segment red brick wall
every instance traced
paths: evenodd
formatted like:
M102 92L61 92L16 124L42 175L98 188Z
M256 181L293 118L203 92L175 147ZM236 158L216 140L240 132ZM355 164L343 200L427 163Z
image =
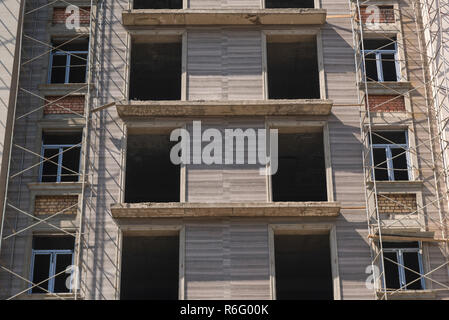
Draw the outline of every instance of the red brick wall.
M62 210L72 206L78 203L78 195L45 195L41 196L35 196L35 202L34 215L50 215L58 213ZM77 214L77 206L75 206L61 213L65 215L70 214L74 215Z
M378 202L378 209L380 214L389 214L393 213L398 214L405 214L415 212L417 208L416 194L383 194L390 199L388 199L379 195L377 196Z
M370 111L377 112L396 112L405 111L405 102L403 96L389 95L368 95L368 99Z
M53 15L52 20L53 24L65 24L66 20L67 17L71 15L71 13L66 13L66 7L58 7L53 9ZM89 25L90 21L90 7L80 7L79 11L80 21L80 25Z
M395 23L394 8L393 6L378 6L379 10L380 10L379 19L378 23ZM360 6L360 12L362 16L362 22L365 23L370 15L373 14L373 10L365 10L369 7L367 6ZM375 22L377 21L372 21Z
M69 111L70 110L79 114L84 114L84 104L85 100L84 96L68 96L61 99L61 96L47 96L44 98L48 101L44 108L44 115L53 114L74 114ZM51 102L58 100L58 101L53 103Z

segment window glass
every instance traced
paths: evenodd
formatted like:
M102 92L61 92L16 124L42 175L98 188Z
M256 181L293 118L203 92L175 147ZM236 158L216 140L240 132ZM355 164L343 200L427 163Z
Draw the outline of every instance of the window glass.
M51 254L37 254L34 256L33 277L33 284L37 284L49 278L51 257ZM32 288L32 293L45 293L45 291L41 289L36 286ZM46 281L38 286L48 290L48 281Z
M409 179L408 172L407 160L405 151L404 149L392 148L391 151L392 155L392 159L394 171L394 179L397 180L401 180L405 181Z
M378 81L377 67L376 62L376 55L374 54L367 54L365 57L365 69L367 80L368 81Z
M60 274L59 275L55 277L54 284L54 292L70 292L70 288L67 287L66 282L70 275L69 273L63 272L64 271L71 265L72 265L72 254L56 254L55 276L57 274Z
M80 147L74 148L64 148L65 151L62 158L61 181L65 182L70 181L75 182L79 180L79 174L78 176L80 161Z
M58 168L57 162L58 164L58 157L59 149L45 149L44 152L43 156L46 158L50 158L51 162L47 161L43 162L42 167L41 183L42 182L56 182L57 178Z
M381 181L388 180L388 174L386 158L386 153L385 148L375 148L373 149L374 155L375 177L376 180Z
M69 82L70 83L83 83L87 80L86 79L87 54L83 54L78 53L71 55L70 65Z
M397 259L397 254L394 252L384 252L384 266L385 272L386 288L389 289L396 289L400 288L400 282L398 265L394 263L399 261Z
M52 59L51 82L52 83L65 83L66 66L67 56L65 55L54 55L53 54Z
M404 266L408 268L408 269L404 268L405 275L405 279L407 284L407 289L410 290L419 290L423 289L421 284L421 280L418 280L410 284L409 283L419 278L420 278L420 268L419 263L418 252L404 252L403 254ZM412 272L411 269L412 270L416 272L416 273Z
M393 54L382 54L382 59L383 79L385 81L397 81L397 75L396 68L395 55Z

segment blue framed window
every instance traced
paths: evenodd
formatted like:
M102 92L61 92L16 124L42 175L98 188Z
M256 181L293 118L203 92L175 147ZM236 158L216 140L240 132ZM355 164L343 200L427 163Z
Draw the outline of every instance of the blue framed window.
M399 289L404 290L421 290L425 289L425 279L421 276L424 274L422 256L422 250L419 242L408 242L404 243L398 242L388 242L383 243L384 253L384 262L386 285L386 289L391 290L395 290Z
M365 67L364 69L367 81L380 81L378 82L391 81L396 82L401 80L400 73L400 67L396 39L370 39L364 40L364 45Z
M31 256L30 279L34 285L30 284L29 293L47 293L45 289L51 293L68 293L72 292L71 283L72 272L69 267L73 265L74 253L74 236L33 236L33 247Z
M88 53L88 41L84 41L79 43L75 42L75 43L62 44L54 43L53 46L57 48L50 53L50 57L48 81L50 83L59 83L63 84L74 83L85 83L87 75Z
M373 143L372 141L375 177L375 180L380 181L407 181L411 179L408 137L407 131L403 130L404 131L374 131L372 135Z
M80 171L82 132L44 132L41 150L42 164L41 162L39 173L39 182L75 182L79 180Z

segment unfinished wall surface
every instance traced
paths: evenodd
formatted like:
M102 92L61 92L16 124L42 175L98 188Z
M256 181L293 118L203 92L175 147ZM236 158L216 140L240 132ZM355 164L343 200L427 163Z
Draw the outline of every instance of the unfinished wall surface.
M244 30L229 30L225 28L213 29L203 28L199 30L192 30L188 32L187 46L187 94L188 100L246 100L263 99L262 52L262 41L260 31Z

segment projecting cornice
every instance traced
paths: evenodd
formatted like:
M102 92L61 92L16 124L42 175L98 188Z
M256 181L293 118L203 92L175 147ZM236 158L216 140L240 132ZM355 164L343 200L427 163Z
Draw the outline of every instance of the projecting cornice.
M317 9L304 8L300 9L222 9L218 10L214 9L147 9L125 10L122 14L122 21L124 26L188 26L211 25L323 25L326 21L327 10L323 9Z
M129 101L116 103L116 106L119 116L124 119L129 118L150 117L205 116L278 116L301 115L313 115L322 116L329 115L331 111L333 103L331 100L315 99L300 99L296 100L263 100L209 101Z
M210 217L338 217L341 207L339 202L278 202L256 203L178 203L144 203L130 204L124 203L114 204L110 207L114 218L165 218Z

